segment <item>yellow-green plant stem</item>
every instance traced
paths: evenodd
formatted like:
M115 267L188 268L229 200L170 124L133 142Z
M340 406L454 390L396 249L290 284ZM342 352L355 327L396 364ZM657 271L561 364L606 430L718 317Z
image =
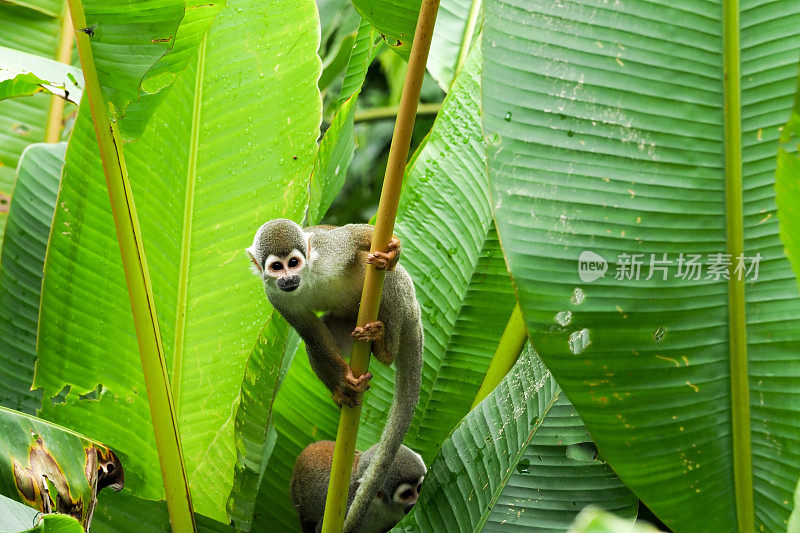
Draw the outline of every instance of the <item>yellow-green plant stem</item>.
M482 0L472 0L470 8L462 37L458 56L454 71L455 73L453 80L460 71L468 55L473 38L479 15L481 12Z
M729 323L732 400L732 434L735 498L739 532L754 532L754 514L750 419L744 286L744 279L731 270L729 277ZM725 0L723 7L724 120L727 230L727 251L731 256L733 266L744 251L744 243L742 195L742 159L741 126L739 14L739 0Z
M121 140L111 123L105 106L88 36L82 32L76 32L76 38L85 84L84 96L89 102L103 166L126 278L145 380L169 514L173 532L183 533L196 531L187 477L180 444L177 421L170 392L169 382L150 280L139 225L124 159ZM68 0L74 29L87 27L80 0Z
M494 390L511 369L519 357L528 338L527 331L520 306L517 304L514 309L499 342L477 394L470 409L475 407Z
M392 106L372 108L357 111L354 115L354 123L365 122L394 118L397 116L399 110L399 106ZM416 111L416 116L425 116L436 115L441 108L441 103L430 103L426 104L419 104Z
M58 48L56 54L56 60L65 64L70 64L72 52L74 33L69 14L68 2L64 1ZM46 128L45 133L45 142L52 143L58 142L62 128L65 100L60 97L54 95L50 97L50 103Z
M179 274L173 361L171 378L172 393L176 414L180 408L180 388L182 381L182 370L184 347L189 266L195 191L196 174L199 139L204 68L208 35L204 34L198 49L197 70L195 81L192 121L189 148L189 156L187 170L183 228L181 242L181 254Z
M440 0L423 0L419 14L388 159L371 246L371 251L384 250L392 236L421 88L438 8ZM338 533L342 531L361 409L360 405L354 408L343 407L341 411L323 522L322 533ZM357 321L358 327L377 319L385 272L368 265L365 278ZM353 374L357 376L363 375L368 369L370 350L369 342L355 342L351 353L350 364Z

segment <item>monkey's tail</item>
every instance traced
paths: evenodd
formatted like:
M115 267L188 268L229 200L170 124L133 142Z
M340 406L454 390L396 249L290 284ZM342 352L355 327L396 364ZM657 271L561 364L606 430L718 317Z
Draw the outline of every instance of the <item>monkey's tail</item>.
M401 341L401 351L404 346L419 348L420 353L398 354L395 360L396 365L394 398L380 440L380 444L374 454L366 471L361 479L352 503L347 513L343 529L347 533L357 532L365 515L374 498L377 494L389 470L409 428L419 396L422 366L422 330L418 330L411 334L418 338Z

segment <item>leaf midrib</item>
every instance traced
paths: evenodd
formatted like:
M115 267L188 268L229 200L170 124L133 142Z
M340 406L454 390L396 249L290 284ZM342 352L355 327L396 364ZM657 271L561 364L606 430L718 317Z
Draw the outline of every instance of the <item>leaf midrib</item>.
M748 532L754 530L753 484L751 446L745 310L744 279L739 279L732 267L744 250L742 175L742 153L740 45L739 34L739 0L726 0L723 5L723 53L724 131L727 233L727 252L731 258L728 288L731 392L732 442L736 512L739 531Z
M475 30L478 25L478 18L481 13L482 0L472 0L468 14L467 19L461 40L454 70L453 79L450 85L454 82L465 62L469 53Z
M198 149L205 55L207 44L207 34L205 34L199 46L197 59L190 138L186 180L186 194L184 204L184 214L179 271L178 290L176 304L176 315L174 349L172 372L172 391L176 414L180 411L180 393L182 377L182 358L184 350L188 281L188 273L190 257L192 223Z
M509 467L498 484L493 493L489 504L482 514L473 531L478 532L482 530L491 514L497 501L502 494L512 475L514 474L516 466L523 457L529 445L536 434L543 424L553 407L560 397L561 393L561 389L556 387L548 403L540 413L528 436L519 449L517 453L509 463ZM551 377L548 371L547 378Z

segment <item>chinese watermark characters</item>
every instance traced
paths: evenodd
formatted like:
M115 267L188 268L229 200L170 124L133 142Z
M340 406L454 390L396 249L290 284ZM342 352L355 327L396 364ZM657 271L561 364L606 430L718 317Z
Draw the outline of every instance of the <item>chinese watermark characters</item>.
M619 280L647 281L653 279L665 281L675 278L688 281L711 280L715 281L728 280L732 276L738 280L757 280L762 257L760 253L750 256L741 253L735 257L731 254L721 253L697 254L690 253L668 254L620 253L615 260L614 279ZM579 259L579 275L582 281L590 282L605 276L609 266L604 258L595 252L586 250L581 253Z

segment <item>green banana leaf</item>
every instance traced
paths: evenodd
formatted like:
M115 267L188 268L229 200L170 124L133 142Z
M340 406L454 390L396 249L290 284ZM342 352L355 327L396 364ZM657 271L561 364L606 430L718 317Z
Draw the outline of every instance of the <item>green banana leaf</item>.
M7 229L0 259L0 369L0 405L32 414L41 406L41 391L31 391L36 350L36 336L43 265L54 210L66 143L46 144L28 145L19 162L14 198L10 209Z
M534 351L528 347L498 387L465 418L444 443L428 471L419 500L411 513L393 531L403 531L521 531L566 530L586 504L602 505L624 516L634 518L638 502L608 467L600 462L570 459L567 455L568 446L589 440L582 423Z
M4 200L6 206L11 194L16 173L17 162L25 147L30 144L44 141L48 113L52 99L49 95L42 93L26 98L4 100L0 101L0 238L5 217ZM62 24L62 13L61 2L54 0L20 2L11 0L0 2L0 47L13 49L53 60L57 54ZM75 108L67 104L65 113L72 112Z
M32 533L36 532L49 533L81 533L83 529L78 521L69 516L61 515L45 515L40 518L36 526L25 531L25 533Z
M67 95L63 88L49 84L47 80L40 78L31 72L10 74L8 71L0 71L0 76L7 76L0 83L0 99L16 97L27 96L40 92L46 92L63 97Z
M275 400L273 409L274 443L266 468L268 474L263 477L258 489L251 531L299 531L299 521L289 495L289 481L294 461L306 445L314 441L335 439L339 416L339 410L333 402L328 391L311 370L305 348L301 342ZM365 424L379 424L380 421L362 421L362 429ZM365 400L366 406L372 399L369 395Z
M236 413L235 430L237 457L234 473L233 487L227 502L227 511L233 525L240 531L248 531L251 527L259 485L263 479L274 444L276 435L272 418L275 398L299 345L300 338L277 312L273 310L252 351L246 365L240 393L239 405Z
M173 0L161 0L146 3L146 8L120 4L111 9L101 0L88 0L83 3L87 23L92 30L90 41L104 98L113 111L121 134L127 140L135 140L142 134L152 113L162 104L172 86L195 55L211 24L225 4L224 0L213 1L197 0L177 3ZM131 17L132 10L137 14Z
M800 201L800 156L798 152L800 148L800 75L798 81L798 88L795 98L795 104L788 122L784 127L781 134L778 154L775 189L776 193L777 212L780 223L780 238L783 243L785 252L793 267L799 285L800 287Z
M110 449L77 433L25 414L0 407L0 493L45 513L56 512L69 515L78 520L85 527L89 527L96 502L97 491L109 486L118 491L122 488L124 477L122 464Z
M36 522L37 518L41 513L33 508L6 497L0 494L0 531L7 532L12 532L23 531L33 526ZM78 522L79 531L84 531Z
M188 10L182 0L152 0L146 3L135 5L123 2L108 3L101 0L84 0L82 4L87 26L83 28L75 28L75 32L84 32L88 36L105 101L125 138L134 139L141 135L151 114L157 106L150 103L153 95L144 88L155 74L159 80L165 76L153 66L163 58L163 63L171 63L171 59L179 54L167 54L174 48L179 48L178 28L185 16L187 20L197 11L206 11L194 9ZM222 2L206 2L212 11L218 11ZM132 103L142 100L146 104L129 108ZM159 89L170 85L161 83Z
M565 396L561 395L550 410L516 466L488 518L486 529L515 528L526 531L546 529L566 531L578 511L587 506L595 505L630 519L637 517L638 499L622 482L608 465L596 457L596 448L574 408Z
M473 44L475 38L478 34L482 20L481 15L482 0L441 0L427 64L427 70L438 83L443 91L448 92L451 84Z
M11 5L24 7L35 11L43 15L54 18L59 16L64 4L59 0L5 0L5 3L11 4Z
M409 56L421 2L420 0L401 0L389 3L378 0L353 0L353 6L364 19L368 20L379 34L383 36L390 47L407 60Z
M428 59L427 69L443 91L448 92L457 71L466 58L480 27L481 0L441 0ZM360 14L371 23L377 32L382 35L391 48L407 61L409 56L421 2L420 0L403 0L389 3L378 0L354 0L353 5Z
M334 44L335 48L323 64L323 71L318 81L318 85L321 91L326 91L328 88L346 68L348 64L350 55L357 35L357 30L343 36ZM355 11L353 11L357 22L360 20Z
M800 42L800 12L790 3L752 2L740 8L734 3L685 2L678 6L635 1L622 4L529 2L520 0L497 0L485 3L483 103L489 174L498 230L531 337L538 352L580 414L603 455L625 483L674 531L784 531L800 469L800 400L796 385L800 376L800 300L795 280L779 239L773 192L778 134L792 107ZM734 247L738 222L744 227L744 271L729 301L729 284L713 265L725 266L729 230ZM735 179L726 180L726 156L731 177L741 167L744 185L738 194ZM700 276L685 262L691 254L699 254ZM639 274L630 268L634 253L644 264ZM725 135L725 111L733 118ZM745 319L731 325L728 315ZM741 100L734 85L741 81ZM732 268L740 261L733 252Z
M59 514L52 514L44 515L32 508L0 495L0 531L7 533L31 533L35 532L46 533L83 533L84 529L76 519L70 516Z
M335 82L347 67L360 23L361 17L353 8L349 0L319 0L317 4L321 26L321 38L319 52L323 68L318 85L324 96L329 88L336 88L337 84Z
M780 223L780 237L784 247L784 252L792 264L799 287L800 285L800 214L797 199L800 195L800 159L797 152L800 147L800 76L798 76L798 83L794 106L789 121L784 127L779 140L779 145L775 185L776 195L777 212ZM798 482L793 501L793 508L787 529L788 533L800 533L800 480Z
M279 215L300 219L307 202L307 182L313 165L320 114L319 94L315 82L319 73L317 18L313 2L307 1L278 6L243 0L229 3L156 111L139 141L124 144L128 171L144 240L162 336L172 380L175 405L195 510L227 524L226 502L232 487L237 453L235 435L237 405L246 364L256 338L270 313L260 282L252 274L244 252L260 223ZM126 463L133 495L159 499L163 492L128 297L88 107L79 111L68 149L46 262L42 293L35 386L44 388L43 416L111 443ZM264 100L281 103L273 112L264 113Z
M800 532L800 481L798 481L798 484L794 494L793 503L793 509L790 515L787 528L787 533L796 533Z
M631 521L619 518L610 513L594 507L587 507L576 518L574 523L567 533L658 533L660 530L647 523L635 523Z
M4 235L8 215L8 211L10 207L10 195L7 195L0 192L0 236ZM1 239L0 242L1 245Z
M155 501L139 498L132 495L127 489L117 493L105 491L98 495L98 504L93 517L91 533L116 533L130 531L138 533L172 533L166 501ZM197 533L232 533L237 530L227 524L220 523L195 512L195 521L197 528Z
M82 95L83 79L81 72L78 68L32 54L0 46L0 100L13 97L26 96L43 91L59 96L75 104L79 103Z
M345 76L338 100L336 112L330 126L326 131L318 150L314 169L309 187L310 195L308 222L311 225L317 224L327 211L343 184L356 147L354 119L357 101L369 67L380 47L376 43L377 36L367 21L362 18L348 61Z
M19 532L26 533L32 532L53 533L83 533L84 529L76 519L68 515L56 514L43 515L40 511L0 495L0 531L7 533L15 533Z

